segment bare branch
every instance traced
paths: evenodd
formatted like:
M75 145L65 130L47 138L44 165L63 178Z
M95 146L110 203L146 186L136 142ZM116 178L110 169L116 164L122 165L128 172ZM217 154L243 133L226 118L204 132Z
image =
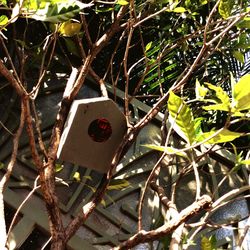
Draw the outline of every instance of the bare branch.
M23 130L25 118L25 111L23 105L21 107L21 111L20 122L19 127L16 132L13 139L13 148L11 156L11 158L7 167L6 172L2 178L0 182L0 249L5 249L6 240L7 238L6 231L6 227L4 211L4 200L3 193L9 179L12 173L16 160L18 149L19 141L21 134Z
M20 84L6 67L3 63L1 59L0 62L0 74L1 74L5 77L15 90L19 96L23 96L23 95L27 94L27 93L23 86Z
M201 211L210 207L212 203L212 201L210 197L206 195L200 197L200 200L197 201L192 204L182 211L180 213L180 217L178 218L174 218L168 223L154 230L150 231L143 231L145 230L140 231L126 241L121 244L117 247L113 248L113 250L116 250L129 249L141 243L143 243L156 240L173 232L178 226L187 221L187 220Z

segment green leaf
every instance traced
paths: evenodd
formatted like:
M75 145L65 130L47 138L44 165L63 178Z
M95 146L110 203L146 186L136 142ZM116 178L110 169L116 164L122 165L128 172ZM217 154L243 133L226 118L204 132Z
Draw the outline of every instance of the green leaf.
M88 180L92 180L92 177L90 176L84 176L86 175L83 176L81 177Z
M174 154L182 157L187 158L187 156L185 152L178 152L179 150L175 148L171 147L167 147L158 145L150 144L144 144L146 145L141 145L150 149L156 150L162 152L166 152L168 154Z
M212 105L204 106L203 109L208 111L212 110L216 110L229 111L229 109L223 104L216 104Z
M246 165L250 165L250 159L246 159L248 160L244 160L240 161L240 163Z
M204 236L203 236L201 240L201 249L204 250L212 250L212 247L210 242L208 238Z
M48 1L50 2L44 1L38 6L40 7L35 7L31 5L30 6L26 6L25 13L25 17L32 18L36 20L55 23L63 22L67 21L71 19L82 10L82 9L87 8L93 5L92 3L88 4L81 3L80 1L74 0L66 1L63 0L59 1Z
M237 138L241 136L242 134L243 133L233 132L229 130L224 128L219 133L218 131L220 130L215 130L208 132L203 133L197 136L197 141L201 142L211 137L213 137L204 143L211 144L223 143L227 142L232 141Z
M202 129L201 124L202 126L202 121L206 119L203 117L198 117L194 119L194 123L195 131L196 136L197 136L202 133Z
M102 198L101 203L104 207L106 207L106 203L104 199L103 200Z
M237 24L238 29L239 28L243 28L250 29L250 17L247 17L245 18Z
M152 46L152 41L148 43L145 48L145 52L149 51Z
M240 80L234 85L233 92L233 105L236 110L236 111L247 110L245 109L250 109L250 74L247 74L240 78Z
M8 6L7 5L7 0L0 0L0 5Z
M5 15L1 15L0 18L0 26L3 26L7 24L9 20L7 16Z
M249 32L244 32L243 34L242 32L237 40L237 44L235 46L236 49L245 49L243 50L250 48L250 38L247 33Z
M79 23L73 22L70 20L65 22L64 22L60 25L59 32L62 36L69 37L71 37L75 35L79 34L79 33L81 29L81 24Z
M117 190L125 188L129 186L130 184L127 180L123 179L112 179L110 182L109 187L108 185L107 190Z
M94 193L96 192L96 188L89 185L85 185Z
M226 18L230 17L234 4L234 0L221 0L219 4L219 12L221 16L225 19L228 19Z
M2 162L0 162L0 169L3 169L5 166L6 165Z
M236 59L241 63L244 64L244 60L245 62L244 58L244 54L239 51L233 51L233 55L235 58Z
M212 236L208 238L206 236L202 236L201 243L201 250L214 250L218 249L216 247L216 241L217 243L215 235Z
M220 101L221 102L216 101L216 104L203 107L206 110L215 110L230 111L231 107L231 104L230 99L226 92L220 87L219 86L215 86L209 83L205 83L208 87L210 89L214 91L215 91L216 96Z
M73 178L76 182L80 182L81 180L81 176L79 172L77 171L76 171L73 176Z
M97 6L99 7L95 9L95 12L98 13L104 13L113 11L114 8L110 7L106 8L107 7L101 7Z
M128 1L124 0L119 0L115 3L121 5L128 5L130 3Z
M207 0L200 0L199 3L201 6L207 4Z
M196 79L195 94L196 92L196 99L200 100L204 100L204 98L206 95L208 91L208 89L206 87L202 86L201 85L198 79Z
M55 172L60 172L64 167L64 165L62 164L55 164Z
M169 120L172 125L174 130L183 138L190 144L192 144L194 140L195 136L195 129L193 115L191 110L182 99L171 91L169 97L168 104L169 116Z
M183 13L187 11L184 7L177 7L173 9L173 12L178 13Z

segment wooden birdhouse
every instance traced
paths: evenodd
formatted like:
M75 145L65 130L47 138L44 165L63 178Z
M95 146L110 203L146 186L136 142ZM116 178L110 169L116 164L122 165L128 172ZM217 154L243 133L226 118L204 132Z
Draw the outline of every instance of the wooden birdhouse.
M107 172L110 166L111 162L116 150L123 138L126 132L126 122L124 114L120 111L118 107L111 99L104 97L98 97L100 98L95 98L79 100L75 100L72 105L66 122L57 153L58 159L85 167L91 168L103 173Z

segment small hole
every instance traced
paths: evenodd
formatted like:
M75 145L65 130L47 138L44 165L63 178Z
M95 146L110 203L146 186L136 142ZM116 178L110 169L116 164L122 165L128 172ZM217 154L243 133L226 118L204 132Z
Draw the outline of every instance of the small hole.
M112 133L112 130L111 125L107 119L103 118L98 118L100 119L96 119L90 123L88 130L88 133L92 140L96 142L103 142L107 141L110 137Z

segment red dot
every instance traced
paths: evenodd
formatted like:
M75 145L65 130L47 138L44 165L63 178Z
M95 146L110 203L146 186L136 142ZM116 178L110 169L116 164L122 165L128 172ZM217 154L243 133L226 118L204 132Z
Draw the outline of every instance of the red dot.
M92 121L89 126L88 131L89 136L91 137L93 141L98 142L103 142L107 141L110 137L112 133L112 130L111 125L107 119L103 118L99 118Z

